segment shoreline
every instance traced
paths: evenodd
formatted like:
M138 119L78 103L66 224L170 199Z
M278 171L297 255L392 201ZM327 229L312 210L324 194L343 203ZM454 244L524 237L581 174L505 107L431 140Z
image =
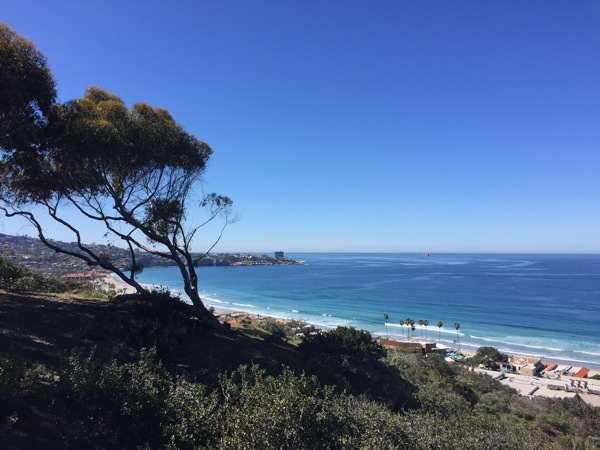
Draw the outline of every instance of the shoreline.
M600 339L596 331L600 306L590 294L600 287L597 277L592 277L599 261L549 257L516 258L497 255L482 257L441 256L430 258L375 254L363 256L343 255L289 255L308 262L304 265L288 268L260 268L252 270L219 269L204 271L199 289L203 302L220 310L244 310L250 313L284 319L300 319L325 330L345 325L367 330L372 334L404 340L407 327L399 325L399 318L429 319L429 327L418 328L414 334L457 349L460 341L462 348L492 346L509 355L529 355L588 367L600 365ZM171 287L174 294L181 289L181 281L173 270L144 271L140 278L142 282ZM564 299L578 300L577 309ZM457 321L462 325L456 334L453 326ZM557 319L558 312L565 314L565 321ZM383 313L390 314L386 324L382 319ZM438 319L444 323L439 330L435 325Z
M352 326L358 329L363 329L369 331L373 337L382 337L386 336L383 331L373 330L373 327L368 327L347 323L329 324L320 322L318 318L312 320L294 313L301 312L296 310L286 311L265 311L263 307L257 310L244 308L244 306L254 306L227 302L222 305L221 300L217 300L208 296L203 296L203 300L207 305L224 314L240 311L250 315L265 317L270 317L280 320L286 320L290 319L303 320L308 324L326 331L335 329L339 326ZM537 352L529 351L522 351L506 349L499 345L494 345L493 343L481 345L477 343L466 343L462 341L462 332L460 345L463 350L467 350L475 352L478 348L489 346L497 349L501 352L509 356L520 356L534 358L538 358L544 361L551 361L561 365L567 365L575 367L585 367L594 370L600 370L600 361L589 361L589 360L547 355L539 348ZM444 339L444 332L447 336L450 334L454 335L454 331L446 328L442 330L442 339L433 338L431 339L426 338L421 340L443 345L450 348L458 349L457 342L453 339ZM396 324L388 324L389 332L389 338L400 341L407 341L398 333L394 333L391 328ZM437 336L437 329L434 334Z
M565 365L573 367L584 367L590 369L589 376L600 375L600 364L586 361L580 361L561 359L552 357L538 356L530 354L510 354L498 349L509 357L514 356L534 358L538 358L545 362L551 362L560 365ZM291 317L283 318L270 315L259 314L249 311L244 310L239 308L231 309L211 305L215 313L223 316L227 315L231 316L240 315L256 316L262 318L270 317L276 320L291 320ZM460 352L467 357L473 356L481 346L479 347L472 345L460 343L461 348ZM306 324L328 331L338 327L329 327L325 328L321 325L305 320ZM374 338L382 338L385 336L370 332ZM428 342L438 343L436 340L422 340ZM453 350L457 351L457 348L449 347ZM445 344L441 344L447 347Z
M503 351L499 349L500 352L506 354L510 357L513 356L519 356L531 358L538 358L545 362L551 362L556 363L559 365L569 365L573 367L585 367L595 372L600 375L600 364L592 362L584 361L572 360L528 354L514 354L512 355ZM465 351L475 354L478 348L481 348L471 345L462 345L461 343L461 347L466 347L462 349L463 355Z
M132 294L136 293L136 289L129 285L125 283L114 275L110 275L96 279L96 281L103 292L107 292L113 288L118 294ZM110 286L113 285L114 287Z
M529 353L513 353L504 351L500 348L490 345L508 356L518 356L534 358L538 358L546 362L551 362L561 365L566 365L574 367L584 367L590 369L590 376L596 374L600 375L600 363L596 363L588 361L541 356L536 355ZM280 317L270 314L264 314L246 310L240 305L230 308L209 303L212 299L209 297L205 297L205 305L209 308L213 308L214 312L220 315L239 315L244 314L250 316L256 316L262 318L270 317L276 320L290 320L296 318L288 317ZM115 290L124 290L124 293L136 293L135 289L112 275L98 279L106 288L110 283L115 285ZM482 346L461 343L461 352L467 357L466 353L473 354ZM298 320L304 320L307 324L326 331L335 329L339 326L347 326L345 325L327 326L301 318ZM457 350L456 348L442 343L434 339L431 340L427 339L425 341L436 343ZM157 289L165 288L163 286L143 283L145 286ZM186 297L184 293L175 290L171 292L179 295L185 300ZM383 334L372 332L368 330L373 337L383 337ZM394 339L400 341L406 341L402 339Z

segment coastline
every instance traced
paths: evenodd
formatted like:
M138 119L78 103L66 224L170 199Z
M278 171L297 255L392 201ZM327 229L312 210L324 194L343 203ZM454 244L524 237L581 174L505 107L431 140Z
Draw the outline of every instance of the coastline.
M207 307L212 307L217 314L224 316L244 315L264 318L269 317L278 320L290 320L299 318L287 316L278 316L267 313L265 314L247 310L242 304L234 304L230 307L223 306L218 304L220 301L205 295L203 299ZM538 358L545 362L552 362L560 365L564 365L574 367L584 367L590 369L589 376L600 375L600 364L588 361L578 360L571 360L560 358L541 356L526 352L518 353L506 352L499 348L500 351L510 357L517 356L531 358ZM466 344L461 342L461 353L468 357L474 355L481 346ZM341 325L333 326L324 326L316 322L300 318L300 320L304 320L307 324L319 329L331 330L336 328ZM144 284L145 286L158 289L164 288L166 286L151 284ZM383 334L374 332L368 330L373 337L383 337ZM180 295L185 299L185 294L173 288L172 292ZM119 282L120 286L132 288L124 283ZM439 341L433 339L428 341L439 343ZM112 281L115 278L109 277ZM452 349L457 351L457 348Z
M595 367L600 366L600 338L597 333L597 319L600 315L600 305L592 294L600 288L600 258L574 256L522 255L436 255L426 259L419 255L387 254L299 254L290 256L307 262L298 266L257 266L252 268L214 267L202 271L201 296L206 305L225 312L240 310L281 319L301 319L326 331L341 325L367 330L373 335L403 340L407 329L398 324L401 318L429 319L429 327L418 328L415 334L457 349L460 341L462 349L491 346L508 355L529 355L576 366ZM145 270L140 277L142 282L170 288L174 293L181 292L181 282L175 270L165 268ZM382 313L389 313L389 321L384 325ZM459 333L452 328L455 322L461 323ZM438 320L445 324L440 330L435 325Z
M507 354L508 357L515 356L530 358L538 358L545 362L549 362L572 367L584 367L590 370L588 376L600 375L600 364L596 364L592 362L582 361L573 361L555 358L548 358L531 354ZM279 321L292 320L291 317L285 318L267 315L258 314L238 308L232 309L223 308L223 307L212 306L216 314L220 316L226 316L233 317L242 315L259 317L262 319L269 317ZM471 345L466 345L460 344L460 353L469 358L475 355L479 347ZM306 324L319 329L320 325L306 320ZM371 333L374 338L381 338L385 336L379 334ZM424 342L431 342L436 343L436 340L421 340ZM455 351L459 351L456 347L451 349ZM338 327L328 328L327 331Z
M109 275L97 279L96 282L102 291L107 292L113 289L120 294L134 294L136 291L136 289L120 280L114 275Z
M559 365L565 365L575 367L584 367L590 369L590 377L596 374L600 375L600 364L592 362L584 361L576 361L557 358L533 355L533 354L520 353L515 355L507 354L509 357L514 356L519 356L529 358L538 358L546 362L551 362L555 363ZM477 347L469 345L461 345L462 349L462 353L468 352L474 354L476 353ZM499 350L503 353L506 353Z

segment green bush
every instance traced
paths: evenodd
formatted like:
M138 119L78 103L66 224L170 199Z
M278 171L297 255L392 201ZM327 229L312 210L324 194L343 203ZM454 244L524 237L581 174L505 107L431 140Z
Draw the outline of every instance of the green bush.
M145 348L156 348L158 354L161 359L167 358L180 342L195 332L200 331L203 327L203 320L199 318L197 312L192 305L186 303L178 297L174 297L168 292L153 292L151 297L138 300L132 300L124 305L132 309L132 314L128 315L125 320L120 323L119 329L125 342L138 350Z
M279 376L269 375L258 366L242 366L230 374L220 376L218 384L211 388L179 378L175 382L157 361L154 351L142 350L138 360L121 365L114 361L104 365L89 355L73 354L66 362L55 396L57 416L62 417L67 436L75 447L134 448L139 447L181 449L211 448L228 449L393 449L566 448L592 448L600 428L600 411L577 400L531 399L519 397L511 390L490 379L460 367L443 365L438 358L400 359L403 373L411 376L417 390L411 394L419 406L396 413L381 401L375 402L364 396L352 396L332 386L324 386L315 375L295 374L285 366ZM338 342L336 348L349 352L362 342L366 346L363 350L373 358L380 353L376 347L372 354L362 333L337 336L346 346ZM15 369L10 379L19 381L24 370ZM350 366L337 366L345 370L363 368L356 361ZM363 363L381 360L355 355ZM11 392L18 392L19 382L11 382ZM392 386L384 388L393 394Z
M321 388L315 378L303 375L296 377L288 368L278 377L268 376L257 366L248 367L243 366L230 375L221 377L220 384L223 400L224 417L220 448L237 449L253 448L270 449L302 449L325 448L332 431L332 423L323 406L332 394L332 390Z
M280 339L285 337L286 333L284 325L280 322L275 319L270 317L265 318L260 320L258 324L258 327L270 333L273 339Z
M159 446L163 440L162 428L168 418L168 411L165 403L171 389L171 382L167 373L155 359L155 351L142 350L137 361L120 365L115 360L105 365L95 360L92 354L86 356L76 353L69 357L61 374L55 397L55 407L67 420L65 427L70 438L79 441L83 446L87 442L101 442L106 446L117 448L135 448L144 444L153 447Z
M216 448L223 418L219 397L216 391L209 391L206 386L199 384L193 384L179 378L166 401L165 406L168 412L168 419L163 425L163 431L169 442L169 448L181 449Z
M5 353L0 353L0 402L4 403L12 400L22 394L26 387L29 385L30 381L28 374L27 366L24 360Z
M478 450L483 449L504 449L508 450L521 449L527 449L536 450L551 447L549 439L533 427L511 422L488 414L469 411L455 415L447 415L443 412L415 410L401 416L400 425L406 434L411 443L410 448L417 450L444 449Z
M406 407L410 402L413 386L402 377L399 370L385 362L386 351L376 342L372 338L369 332L351 327L339 327L334 330L306 338L299 346L303 363L302 367L306 372L317 376L321 383L336 386L339 392L347 392L354 395L367 395L369 399L379 401L396 409Z
M0 288L13 291L42 292L62 293L69 292L92 292L92 285L88 283L84 283L52 277L46 277L33 270L22 265L9 262L0 257Z
M243 366L228 375L222 375L215 390L180 379L173 381L160 365L151 351L142 351L137 361L120 365L114 361L102 365L90 355L74 354L68 359L55 395L56 411L66 420L63 427L74 447L96 446L115 448L158 448L185 449L208 448L235 449L306 449L321 448L342 449L407 448L408 441L400 426L400 417L382 405L364 399L335 393L333 387L322 387L315 377L294 374L290 369L284 367L280 376L270 376L258 366Z
M13 401L24 393L30 382L30 378L28 368L25 362L21 359L4 353L0 353L0 438L6 436L18 419L18 415L13 408Z
M330 413L334 415L336 425L331 436L332 445L328 448L347 449L406 449L414 447L402 427L401 415L393 412L380 403L370 401L365 398L360 398L344 395L338 395L332 398Z
M485 369L497 371L500 367L501 363L507 361L508 356L502 353L494 347L488 346L483 346L478 348L476 354L467 361L469 365L477 366L482 365Z
M286 367L279 377L266 376L264 371L256 366L248 367L243 366L230 375L221 378L220 384L223 400L222 430L218 448L229 449L353 449L385 449L408 448L407 441L399 425L399 417L384 406L362 398L358 399L344 394L335 394L332 387L322 387L315 376L295 375Z

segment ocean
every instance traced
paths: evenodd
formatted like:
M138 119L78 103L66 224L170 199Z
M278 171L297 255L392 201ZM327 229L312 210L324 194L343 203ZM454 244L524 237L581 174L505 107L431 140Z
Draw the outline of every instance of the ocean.
M324 329L345 325L367 330L373 334L401 339L407 335L407 327L398 323L407 318L429 321L427 327L416 324L415 336L437 341L452 347L473 348L481 346L493 346L510 355L530 355L600 368L600 255L450 254L285 254L289 258L305 261L303 265L220 267L199 267L200 290L207 305L222 310L244 310L256 315L301 319ZM139 277L140 282L167 287L176 292L183 288L177 268L147 268ZM457 333L454 323L461 325ZM384 313L390 318L385 323ZM444 322L438 329L437 321Z

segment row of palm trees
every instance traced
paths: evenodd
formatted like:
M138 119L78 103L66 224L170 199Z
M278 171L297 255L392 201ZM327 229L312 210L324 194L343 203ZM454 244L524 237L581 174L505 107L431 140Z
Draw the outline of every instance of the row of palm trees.
M411 338L410 333L412 330L412 337L414 337L415 328L415 321L409 317L399 321L399 325L401 326L403 338L404 338L404 326L406 325L408 329L407 332L407 338ZM425 326L425 337L427 340L427 328L429 324L428 320L418 320L416 323L420 326L421 332L421 339L423 336L423 326ZM460 327L460 323L454 323L454 327L456 331L457 337L457 341L460 349L460 340L458 331ZM438 329L438 340L441 340L441 328L443 325L443 321L438 321L436 325L437 325ZM386 338L388 337L387 330L387 322L389 318L389 314L383 314L385 324L386 332Z

